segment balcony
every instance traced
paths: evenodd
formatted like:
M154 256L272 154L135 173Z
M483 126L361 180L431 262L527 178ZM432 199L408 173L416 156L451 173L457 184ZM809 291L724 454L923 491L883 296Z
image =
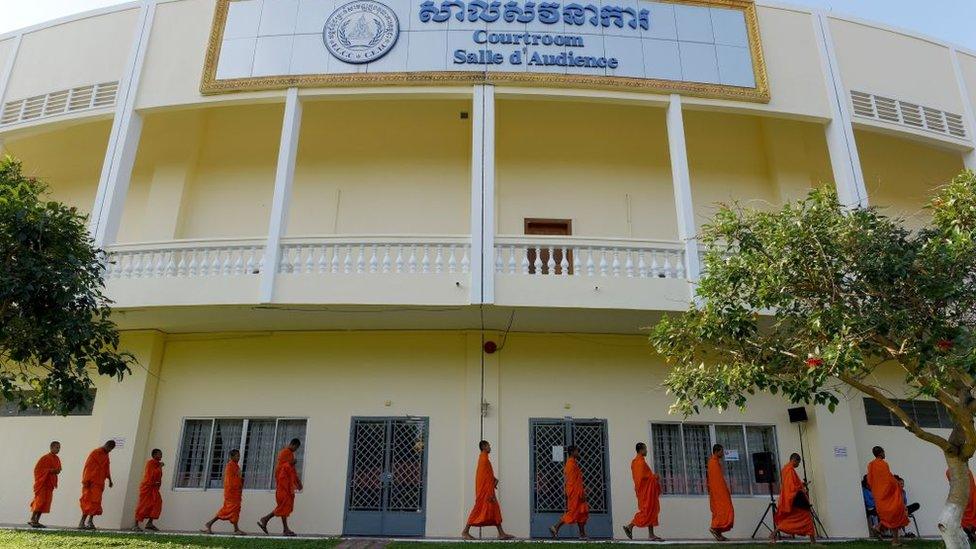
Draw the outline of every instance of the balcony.
M283 239L274 302L284 303L387 305L468 305L471 279L470 240L469 236L356 236L288 237Z
M467 305L471 278L470 241L468 236L343 236L287 237L281 243L281 256L276 272L274 303L385 305ZM265 239L213 239L119 245L111 247L105 275L109 295L120 308L159 306L255 304L262 302L260 287L265 271Z
M116 245L108 249L108 262L105 273L107 295L121 308L164 306L253 304L259 301L260 277L263 267L265 239L243 239L180 240L174 241Z
M679 242L610 238L597 239L572 237L530 236L505 235L496 237L494 270L495 282L495 304L502 306L649 310L682 310L686 308L690 297L683 244Z

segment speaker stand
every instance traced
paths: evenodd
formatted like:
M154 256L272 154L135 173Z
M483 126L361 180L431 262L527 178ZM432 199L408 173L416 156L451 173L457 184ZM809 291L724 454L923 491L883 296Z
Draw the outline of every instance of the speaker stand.
M803 485L809 492L809 484L807 476L806 461L804 446L804 433L802 427L802 422L797 423L801 454L801 461L803 468ZM825 527L812 505L812 500L810 509L815 525L815 531L822 539L830 539Z
M772 534L775 530L775 515L777 511L777 506L774 498L773 487L773 483L768 483L769 494L770 500L765 511L753 532L751 538L755 539L760 529L764 527ZM770 516L774 526L771 529L766 522L767 516Z

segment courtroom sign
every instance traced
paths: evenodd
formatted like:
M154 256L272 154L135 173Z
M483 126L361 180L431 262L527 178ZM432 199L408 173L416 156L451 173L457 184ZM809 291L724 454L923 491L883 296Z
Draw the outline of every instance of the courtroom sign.
M218 0L202 86L203 93L306 86L459 83L535 84L556 87L589 87L655 91L768 102L768 87L754 4L749 0L592 0L588 3L507 0Z

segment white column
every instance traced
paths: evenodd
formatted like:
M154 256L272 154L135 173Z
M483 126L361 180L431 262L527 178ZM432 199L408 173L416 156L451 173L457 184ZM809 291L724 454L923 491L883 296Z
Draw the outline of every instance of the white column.
M472 125L472 153L471 210L471 283L470 300L472 304L494 303L494 280L495 186L494 178L495 166L495 112L494 85L476 85L473 92Z
M826 127L826 140L839 200L847 207L868 206L868 198L853 129L847 92L843 85L827 16L820 12L814 19L814 25L821 57L822 67L827 84L827 94L831 112L831 118Z
M696 237L697 233L691 187L681 97L672 93L667 111L667 126L674 195L678 226L678 237L685 245L686 271L688 280L694 284L699 280L701 269L698 247Z
M280 245L281 237L285 234L297 156L302 114L302 107L297 88L289 88L286 93L285 109L281 133L274 188L272 208L265 251L261 285L261 301L268 304L273 300L275 283L281 251Z
M959 59L960 54L956 48L952 47L950 51L955 76L958 83L961 98L963 106L964 123L967 128L969 140L974 147L963 155L964 166L968 169L976 171L976 118L966 82L963 75Z
M23 34L18 34L14 39L13 46L9 58L0 75L0 112L6 100L9 84L20 48L22 42ZM4 151L4 139L0 136L0 156Z
M96 246L103 247L115 243L141 135L143 122L140 114L135 111L136 98L156 7L156 0L143 0L138 19L134 42L125 71L120 81L116 102L116 109L92 214L90 230L94 236Z

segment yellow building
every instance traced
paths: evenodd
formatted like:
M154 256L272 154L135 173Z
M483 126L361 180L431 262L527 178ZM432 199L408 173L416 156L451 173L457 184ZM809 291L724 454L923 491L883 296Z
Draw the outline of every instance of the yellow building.
M769 501L768 487L752 483L752 453L770 450L781 464L801 443L779 397L759 395L746 411L684 418L669 415L663 366L646 345L646 331L664 312L685 310L701 266L694 234L720 201L772 208L822 183L835 184L845 203L879 205L920 225L928 191L965 167L975 168L976 52L875 24L771 2L743 0L618 0L592 4L418 0L141 0L0 36L0 144L51 185L53 196L90 214L93 238L111 254L105 277L125 345L140 361L123 383L99 379L92 409L67 418L23 416L8 408L0 419L1 523L24 523L31 489L28 473L51 439L61 440L64 467L49 523L76 524L82 460L109 437L119 441L100 527L130 526L143 464L154 446L165 452L163 529L194 530L220 506L223 462L232 447L243 451L245 528L273 507L271 457L287 438L299 436L304 486L291 524L304 533L456 537L472 502L478 440L491 440L506 528L519 536L541 535L560 508L562 446L581 446L592 508L591 535L620 537L635 507L628 465L636 441L649 441L651 464L664 482L661 536L702 539L709 519L701 468L711 443L725 443L737 517L733 537L749 537ZM892 469L906 479L922 535L931 535L947 489L940 455L853 393L834 413L808 406L803 440L814 503L831 537L867 535L859 482L874 445L885 445ZM906 406L929 428L945 423L933 402L907 401Z

